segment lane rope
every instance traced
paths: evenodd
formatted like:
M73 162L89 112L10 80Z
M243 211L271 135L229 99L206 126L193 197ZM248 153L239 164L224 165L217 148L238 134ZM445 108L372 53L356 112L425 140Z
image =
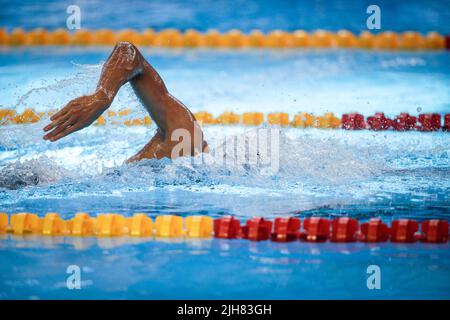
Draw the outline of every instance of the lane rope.
M176 29L165 29L158 31L147 29L141 32L129 29L117 31L107 29L93 30L81 29L71 33L65 29L49 30L38 28L30 31L26 31L20 28L16 28L9 32L4 28L0 28L0 45L10 46L110 46L121 41L127 41L139 46L163 47L168 48L199 48L203 47L216 48L354 48L384 50L450 50L450 35L443 35L433 31L429 32L425 35L414 31L406 31L401 33L386 31L376 34L366 31L356 34L346 30L335 32L320 30L309 32L298 30L291 32L280 30L275 30L265 33L259 30L254 30L248 33L235 29L222 33L216 30L210 30L206 32L200 32L191 28L183 32Z
M202 125L233 125L258 126L263 124L276 125L283 127L332 129L361 130L366 129L375 131L386 130L405 131L414 130L426 132L433 131L450 131L450 114L441 115L437 113L425 113L414 116L407 113L401 113L392 119L385 116L383 112L378 112L373 115L366 118L361 114L357 113L351 113L343 114L341 119L330 112L320 115L316 115L309 113L303 112L296 114L291 118L288 113L278 112L265 114L261 112L247 112L240 114L232 112L225 112L217 117L206 111L202 111L194 114L198 122ZM110 111L106 112L96 120L95 125L99 126L110 125L139 126L149 126L153 123L149 116L139 117L131 117L132 114L131 109L124 109L119 111ZM37 112L32 109L27 109L18 115L13 109L0 109L0 125L9 125L28 124L35 123L49 118L55 111L45 112Z
M46 236L82 236L108 237L123 236L173 238L205 238L246 239L252 241L260 241L269 240L277 242L303 241L308 242L384 242L413 243L418 241L430 243L446 243L449 239L449 225L447 221L435 219L419 222L415 220L407 219L392 220L390 227L379 218L373 218L366 222L360 224L358 220L350 217L341 217L330 220L322 217L309 217L302 220L294 217L284 218L275 218L273 222L262 217L254 217L249 219L244 223L232 216L226 216L216 219L202 215L196 215L184 217L173 215L159 215L154 221L144 213L136 213L132 216L126 216L112 213L100 214L92 218L88 213L77 212L72 219L64 220L56 213L48 213L43 217L30 213L19 213L13 214L9 217L7 213L0 213L0 233L10 233L14 235L23 235L30 234Z

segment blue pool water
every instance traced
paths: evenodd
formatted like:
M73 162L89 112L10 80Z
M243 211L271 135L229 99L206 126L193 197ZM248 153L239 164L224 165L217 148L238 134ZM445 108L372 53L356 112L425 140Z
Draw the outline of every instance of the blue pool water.
M349 215L363 221L380 215L386 222L403 217L421 220L435 218L450 220L450 137L448 133L382 132L283 128L280 134L279 171L271 175L264 174L261 167L213 164L199 166L186 159L151 161L130 165L122 164L149 140L156 128L115 126L91 127L55 143L41 140L45 120L35 124L0 126L0 211L11 213L27 211L43 215L47 212L59 212L63 218L71 218L78 210L92 213L115 212L127 215L142 211L152 217L162 214L204 214L216 217L230 213L243 220L255 215L267 217L320 215L326 217ZM288 298L377 299L381 298L450 299L450 244L362 244L252 243L240 240L166 240L115 238L22 237L3 235L0 239L0 299L91 298ZM344 112L357 111L367 115L383 110L389 117L401 113L437 112L442 114L450 112L450 54L446 52L370 52L355 50L242 50L236 51L143 49L144 54L160 73L171 92L194 111L208 110L216 116L225 111L287 112L292 116L301 110L318 114L331 111L339 116ZM61 108L68 100L94 90L101 66L112 48L69 48L0 48L0 108L15 108L19 113L29 106L41 112ZM246 12L235 16L220 7L220 1L211 4L211 17L207 19L201 13L207 4L178 10L178 20L169 19L179 1L152 4L167 13L158 20L152 10L147 9L148 19L127 20L133 13L122 19L111 19L111 11L99 10L85 22L87 27L143 28L150 19L153 27L240 28L319 28L361 30L363 26L354 10L359 6L346 1L336 1L329 7L323 2L288 3L277 6L270 2L246 2ZM443 1L409 2L398 1L389 5L412 17L426 13L420 24L387 12L386 23L394 30L436 30L448 33L448 8ZM24 1L20 10L2 2L1 22L8 26L63 28L66 19L54 14L65 2L46 2L42 5ZM206 126L205 136L212 149L222 144L225 138L242 135L252 129L236 126ZM134 117L146 114L128 86L124 86L110 109L132 108ZM381 267L381 290L369 290L366 285L367 269L371 264ZM81 269L82 290L67 290L68 265L78 265ZM336 9L336 16L321 13L297 20L289 15L304 12L312 5L316 13ZM274 23L266 18L271 15L269 8L278 12ZM31 14L39 9L54 20ZM98 2L79 2L95 8ZM153 5L141 3L145 9Z
M367 7L374 4L381 8L382 30L404 31L411 30L426 32L433 30L446 34L450 33L450 0L380 0L374 1L366 0L234 0L231 5L229 0L197 0L193 1L175 0L135 0L125 3L119 0L53 0L35 1L31 0L15 1L0 0L1 11L0 16L1 25L9 28L20 27L28 29L40 27L52 29L66 27L66 10L69 5L78 5L81 10L81 27L93 29L107 28L114 29L143 29L151 27L157 30L165 28L175 28L183 30L193 28L204 31L213 28L223 31L238 29L248 32L253 29L268 31L275 29L290 30L300 29L309 30L323 29L335 31L345 29L356 32L366 29Z
M268 217L320 215L330 217L347 214L364 220L377 215L388 221L396 217L449 219L450 153L449 135L445 133L343 131L281 129L280 171L272 176L263 175L257 167L194 166L187 158L170 161L149 161L129 166L121 164L152 136L154 128L116 126L92 127L53 144L42 140L42 129L47 120L31 125L1 126L0 181L0 201L2 210L10 213L28 211L41 215L55 211L69 219L76 211L123 213L145 212L153 217L160 214L206 214L216 217L231 213L242 219L257 215ZM22 238L5 236L0 242L0 290L2 298L383 298L449 298L450 281L449 245L401 245L385 244L369 246L363 244L331 245L255 243L221 240L167 242L123 239ZM449 55L445 53L379 53L355 51L236 52L143 50L166 81L170 90L194 111L209 110L218 115L224 111L289 111L290 115L300 111L340 113L355 110L367 115L381 109L391 116L405 110L415 115L419 111L445 113L449 108ZM0 83L4 93L3 107L15 107L19 112L28 105L42 111L57 108L69 99L93 89L108 49L71 50L57 48L41 52L35 49L7 50L1 53ZM223 139L250 130L242 127L205 126L206 138L212 147L219 145ZM145 113L129 87L124 87L111 108L115 111L127 106L140 116ZM71 291L65 287L66 269L72 263L83 268L83 290ZM383 269L382 291L373 292L366 288L366 268L373 263Z

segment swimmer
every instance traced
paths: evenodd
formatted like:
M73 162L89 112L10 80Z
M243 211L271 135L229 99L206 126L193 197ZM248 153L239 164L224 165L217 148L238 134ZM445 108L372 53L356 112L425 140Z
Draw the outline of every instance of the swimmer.
M177 156L196 156L196 151L207 152L207 143L203 139L203 134L194 116L189 109L169 93L161 77L134 45L128 42L120 42L115 47L103 67L96 91L93 94L79 97L71 101L63 108L50 118L52 122L43 129L46 133L44 139L54 142L68 135L91 125L104 111L108 109L121 86L129 81L135 93L149 113L157 126L156 134L137 154L126 161L131 162L147 159L173 158ZM183 129L192 137L190 148L184 148L181 153L173 153L174 147L181 142L171 137L177 129ZM200 139L196 138L196 134Z

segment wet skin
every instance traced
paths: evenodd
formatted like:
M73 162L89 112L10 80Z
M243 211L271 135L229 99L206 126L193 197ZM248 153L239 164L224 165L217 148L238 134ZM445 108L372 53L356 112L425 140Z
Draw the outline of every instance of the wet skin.
M156 134L137 154L126 161L130 162L153 158L160 159L165 157L172 158L179 156L193 156L199 152L207 152L207 146L201 129L190 110L169 93L163 81L157 72L145 59L136 47L128 42L121 42L116 45L108 59L104 64L97 88L93 94L79 97L71 101L63 108L50 118L52 122L43 129L47 132L43 139L54 142L68 135L91 125L104 111L108 109L121 86L129 81L135 93L147 110L157 126ZM177 139L173 140L172 136L178 128L191 136L189 148L183 149L181 153L173 153L174 147L181 142Z

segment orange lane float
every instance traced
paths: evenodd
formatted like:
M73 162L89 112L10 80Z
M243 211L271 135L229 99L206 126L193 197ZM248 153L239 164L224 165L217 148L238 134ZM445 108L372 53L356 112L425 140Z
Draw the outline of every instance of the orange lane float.
M80 29L82 30L77 30L71 37L71 42L69 42L73 45L82 46L86 46L95 44L93 40L94 40L94 36L93 32L86 30Z
M324 48L335 47L336 45L335 39L333 34L330 32L322 30L318 30L314 32L313 32L311 36L311 42L310 40L311 47L318 48Z
M155 46L174 48L183 46L182 45L183 41L181 32L175 29L165 29L158 33L157 34L155 38Z
M222 34L217 31L218 30L210 29L212 30L208 30L204 35L204 42L205 46L213 48L217 47L221 47L224 46L224 42L223 39Z
M221 42L222 46L230 48L241 48L245 46L247 46L247 39L245 35L239 30L235 29L233 29L228 32L222 35L222 40Z
M375 48L378 49L392 50L399 49L399 35L396 33L390 31L386 31L379 34L375 37Z
M71 41L71 37L69 33L69 32L64 29L56 29L56 30L50 33L49 34L49 39L48 44L52 45L61 46L69 45Z
M102 214L96 217L95 234L100 237L122 236L128 234L128 227L127 220L124 216L117 214L110 213L106 214Z
M70 234L74 236L90 236L94 235L95 229L95 224L96 220L95 219L90 217L87 213L81 212L77 213L73 219L69 220L68 227L70 231Z
M357 37L352 33L346 30L340 30L336 35L336 42L338 47L347 48L351 48L358 47L359 42L358 41Z
M289 115L286 113L269 113L267 117L267 122L272 125L275 125L286 126L290 125L289 119Z
M259 30L253 30L248 34L247 38L247 42L248 46L258 48L267 46L266 45L266 38L264 34L264 33Z
M242 122L244 125L251 126L256 126L261 125L264 121L264 114L259 112L247 112L242 115Z
M139 237L146 236L151 236L153 233L154 225L152 220L144 214L142 213L138 213L133 216L129 218L128 217L129 227L129 232L130 236L135 236Z
M157 31L152 29L138 30L127 29L115 31L108 29L93 30L81 29L74 32L70 32L63 29L58 29L53 31L40 28L28 31L18 28L8 32L4 27L0 31L0 45L17 46L72 45L82 46L93 45L112 45L118 41L128 41L137 45L176 48L182 47L191 48L205 47L218 48L273 48L277 49L286 48L353 48L387 50L441 50L450 48L450 37L433 31L423 35L414 31L407 31L400 33L386 31L376 34L364 30L358 35L347 30L332 32L324 30L316 30L309 33L303 30L295 30L291 32L283 30L272 30L265 33L260 30L252 30L248 34L237 29L221 32L214 30L209 30L205 32L193 29L182 31L175 29L164 29Z
M433 50L437 50L446 48L449 49L449 47L446 47L446 37L443 36L435 32L430 32L426 35L425 42L425 49Z
M185 47L192 48L203 46L205 45L205 40L203 36L196 30L192 29L188 29L183 35L183 41L182 45Z
M226 125L239 124L241 121L241 116L238 114L231 112L223 112L217 119L217 123L219 124Z
M313 127L317 122L318 121L314 115L304 112L295 115L294 118L292 125L295 127L299 127L304 128Z
M8 35L7 36L7 40L8 38L7 44L11 46L20 46L27 45L27 34L24 30L20 28L16 28Z
M99 45L113 45L119 40L117 39L115 34L111 30L107 29L101 29L94 32L93 41L94 44Z
M7 214L5 213L1 213L0 211L0 234L5 233L7 231L9 223L9 219Z
M420 33L411 31L409 31L401 34L399 40L399 45L401 49L408 50L412 50L425 49L425 40Z
M48 31L44 29L40 28L30 31L27 35L27 45L34 46L39 46L48 45L50 37Z
M9 37L7 32L5 28L0 28L0 45L7 45L8 43Z
M50 236L54 236L63 235L67 233L67 222L62 219L61 219L57 213L47 213L45 217L43 218L42 227L42 235Z
M40 233L42 230L42 219L35 214L29 213L19 213L11 216L10 222L10 226L9 231L15 234L24 235L22 234Z
M374 34L367 31L363 31L359 36L358 40L357 38L358 44L358 46L363 49L373 49L375 45L375 36Z
M211 113L207 112L198 112L194 114L194 115L197 121L201 124L211 124L215 123L215 120Z

